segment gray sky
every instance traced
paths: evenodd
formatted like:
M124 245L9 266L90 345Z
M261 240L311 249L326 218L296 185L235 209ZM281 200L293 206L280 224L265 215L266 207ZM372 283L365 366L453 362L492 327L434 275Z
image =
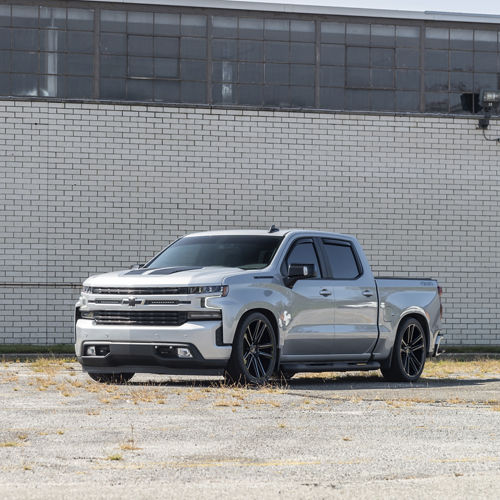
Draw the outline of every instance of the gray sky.
M361 8L398 10L411 11L429 11L452 12L487 14L493 14L500 15L500 0L480 0L476 1L466 0L422 0L410 2L402 0L344 0L340 1L334 0L252 0L260 2L297 4L302 5L312 5Z

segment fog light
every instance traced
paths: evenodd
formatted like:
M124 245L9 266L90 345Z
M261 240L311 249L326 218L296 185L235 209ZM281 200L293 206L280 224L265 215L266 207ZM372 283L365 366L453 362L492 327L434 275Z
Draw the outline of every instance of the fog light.
M87 356L96 356L96 350L95 346L89 346L87 347L85 352Z
M188 348L180 347L182 348L177 348L177 354L179 358L191 358L193 357L189 349Z

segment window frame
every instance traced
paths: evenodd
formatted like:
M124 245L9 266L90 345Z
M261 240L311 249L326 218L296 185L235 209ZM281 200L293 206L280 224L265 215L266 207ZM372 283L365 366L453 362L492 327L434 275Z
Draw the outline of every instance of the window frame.
M312 278L302 278L310 281L323 280L325 279L326 269L325 264L322 253L319 249L317 238L300 236L291 241L287 250L280 265L280 272L283 278L287 278L288 270L287 264L288 258L291 253L296 246L303 243L311 243L315 252L318 264L319 269L318 270L320 275L316 277ZM307 263L299 263L302 264L309 264Z
M364 275L364 271L361 260L353 243L350 241L337 238L321 237L320 246L321 250L328 274L328 279L336 281L355 281L360 279ZM358 270L358 274L352 278L338 278L334 277L333 269L331 268L330 263L327 252L325 247L330 244L340 246L349 247L351 250Z

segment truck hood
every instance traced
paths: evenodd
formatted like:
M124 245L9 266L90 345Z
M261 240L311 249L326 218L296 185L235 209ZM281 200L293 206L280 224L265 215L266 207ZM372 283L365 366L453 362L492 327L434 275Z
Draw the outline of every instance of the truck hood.
M170 268L148 269L132 269L117 271L89 277L83 284L84 286L99 287L107 287L128 288L148 286L183 286L222 285L225 278L240 274L245 274L251 272L238 268L216 267L168 267Z

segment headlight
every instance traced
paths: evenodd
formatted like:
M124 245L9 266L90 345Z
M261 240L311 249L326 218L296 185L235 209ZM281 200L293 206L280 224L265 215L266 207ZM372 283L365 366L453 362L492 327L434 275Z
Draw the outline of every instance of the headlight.
M92 311L81 311L80 314L81 318L84 319L94 319L94 312Z
M93 293L92 292L92 290L90 286L83 286L82 291L82 293L87 294Z
M219 295L223 297L227 296L229 290L229 286L204 286L200 287L189 287L189 294L204 294Z

